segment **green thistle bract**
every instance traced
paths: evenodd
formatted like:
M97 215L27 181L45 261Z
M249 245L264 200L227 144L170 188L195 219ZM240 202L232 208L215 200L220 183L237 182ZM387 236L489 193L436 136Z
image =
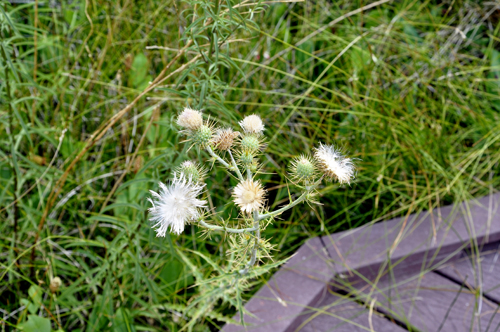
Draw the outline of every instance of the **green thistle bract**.
M260 143L259 138L253 135L246 135L241 139L240 143L241 149L244 151L250 152L250 153L254 152L258 150L260 146Z

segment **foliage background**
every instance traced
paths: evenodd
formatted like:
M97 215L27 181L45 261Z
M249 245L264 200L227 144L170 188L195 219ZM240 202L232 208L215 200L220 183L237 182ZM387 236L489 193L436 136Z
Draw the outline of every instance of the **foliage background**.
M231 41L219 49L222 59L215 76L203 64L184 68L196 55L191 48L168 68L169 79L126 108L186 45L185 32L190 26L190 12L214 2L144 1L2 2L0 16L2 57L0 77L0 211L3 221L0 225L0 316L3 330L128 331L176 331L189 328L199 331L218 330L235 312L235 306L221 300L194 309L189 307L201 294L195 283L213 276L215 268L191 250L197 250L222 267L226 264L227 241L221 234L203 238L195 224L179 237L155 238L147 220L148 190L157 188L157 181L168 181L173 168L189 158L206 158L186 149L172 119L187 104L203 107L210 118L234 127L243 116L256 112L265 120L268 147L262 158L271 207L288 202L289 192L297 192L285 176L291 157L309 151L319 142L339 144L359 161L357 181L349 187L323 186L321 204L313 210L299 206L268 227L263 234L276 246L275 260L290 256L306 239L490 193L499 188L500 74L499 5L493 2L453 1L310 1L294 3L261 3L237 9L257 24L233 25ZM236 217L235 207L228 203L228 189L237 183L215 167L209 171L210 207ZM268 273L254 280L242 295L245 300L270 277ZM64 285L54 294L49 290L50 280L59 275ZM249 8L264 8L250 15Z

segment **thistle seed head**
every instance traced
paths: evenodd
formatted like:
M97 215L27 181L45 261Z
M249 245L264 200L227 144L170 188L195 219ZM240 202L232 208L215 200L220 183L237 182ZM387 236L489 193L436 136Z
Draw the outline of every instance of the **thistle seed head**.
M265 196L266 192L259 181L247 180L241 182L234 188L233 193L234 202L238 205L242 212L249 213L249 214L262 208L263 208L265 201Z
M355 166L352 159L345 157L339 149L337 149L332 145L322 145L320 142L320 146L316 148L314 156L325 176L331 180L337 179L341 185L345 183L349 184L355 175Z
M240 122L239 123L245 133L253 134L257 134L258 135L262 134L265 128L263 123L261 119L258 115L253 114L246 117Z
M199 129L203 124L203 120L201 111L194 110L188 107L186 107L181 113L178 117L177 122L178 125L186 129L191 131L195 131Z
M169 228L172 233L179 234L183 232L186 223L198 219L201 214L200 210L206 208L207 201L197 199L205 186L205 184L195 182L191 179L186 178L184 174L174 174L174 178L169 186L160 182L160 189L159 193L150 190L154 200L148 199L153 206L148 210L150 214L152 222L158 237L164 237Z

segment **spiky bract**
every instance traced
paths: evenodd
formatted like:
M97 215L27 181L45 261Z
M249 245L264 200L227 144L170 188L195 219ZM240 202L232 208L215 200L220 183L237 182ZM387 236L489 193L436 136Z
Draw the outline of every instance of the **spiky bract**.
M206 172L205 168L201 166L198 163L188 160L182 163L177 169L178 172L184 174L187 179L192 179L193 182L202 182L206 176Z
M308 156L302 155L292 160L290 168L290 172L293 177L296 181L299 181L307 183L313 180L316 174L316 166L313 160Z
M255 135L244 135L240 141L240 145L242 150L245 151L252 153L260 149L260 142L259 138Z

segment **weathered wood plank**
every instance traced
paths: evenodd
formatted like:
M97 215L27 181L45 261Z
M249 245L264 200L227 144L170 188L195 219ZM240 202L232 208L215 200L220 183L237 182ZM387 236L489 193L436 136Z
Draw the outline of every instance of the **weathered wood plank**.
M482 290L486 297L500 303L500 243L491 243L479 253L479 257L474 251L468 253L464 252L461 258L454 261L440 268L439 272L460 283L464 282L471 288L477 289L482 285Z
M261 288L245 307L253 316L245 315L245 323L252 325L245 327L226 324L223 331L266 331L279 332L294 331L303 321L308 309L316 307L327 293L327 286L343 289L347 285L360 288L367 279L373 279L383 275L387 271L400 275L408 275L417 271L440 268L446 263L459 257L463 249L471 246L500 240L500 192L475 200L433 210L432 216L427 212L396 219L328 236L307 241L290 261L274 275L268 284ZM421 313L431 310L430 314L439 312L423 305L420 300L426 296L431 297L427 292L444 293L448 290L431 290L424 288L419 291L414 284L412 293L423 295L417 298L407 297L410 301L421 305L407 311L402 317L419 317L413 311ZM466 294L464 289L456 299L462 308L462 315L474 302L470 300L473 295ZM459 285L439 276L447 286L454 285L453 292L457 293ZM376 288L373 294L379 294L378 305L383 305L384 293ZM436 299L445 301L435 304L440 308L449 303L449 298L442 296ZM430 331L436 331L437 326L422 325ZM436 273L427 273L425 279L435 278ZM464 318L454 311L452 317ZM431 324L425 321L425 314L420 314L422 321ZM389 286L388 289L401 290ZM406 305L400 304L403 311ZM453 332L463 331L456 328Z
M390 332L402 332L406 330L387 319L372 309L371 315L369 309L349 299L337 294L329 292L316 308L309 309L298 326L294 326L290 331L305 332L327 332L331 331L340 332L365 332L369 331Z
M428 212L424 212L417 215L411 215L407 218L397 218L389 221L323 237L323 241L327 248L338 277L354 276L352 272L354 270L366 277L377 275L380 267L386 264L396 264L405 265L406 269L417 269L433 267L438 267L446 262L458 257L462 249L471 245L471 241L481 244L500 240L500 193L452 206L447 206L433 211L433 216Z
M368 302L372 299L377 299L379 309L407 326L410 331L413 326L419 331L435 332L442 326L441 332L475 331L474 332L486 331L489 325L489 331L496 331L500 326L500 313L496 304L482 300L482 311L477 315L479 300L474 293L467 289L434 272L430 272L423 274L416 273L412 275L396 272L391 275L387 275L374 284L361 287L361 298ZM369 294L368 298L363 296Z

